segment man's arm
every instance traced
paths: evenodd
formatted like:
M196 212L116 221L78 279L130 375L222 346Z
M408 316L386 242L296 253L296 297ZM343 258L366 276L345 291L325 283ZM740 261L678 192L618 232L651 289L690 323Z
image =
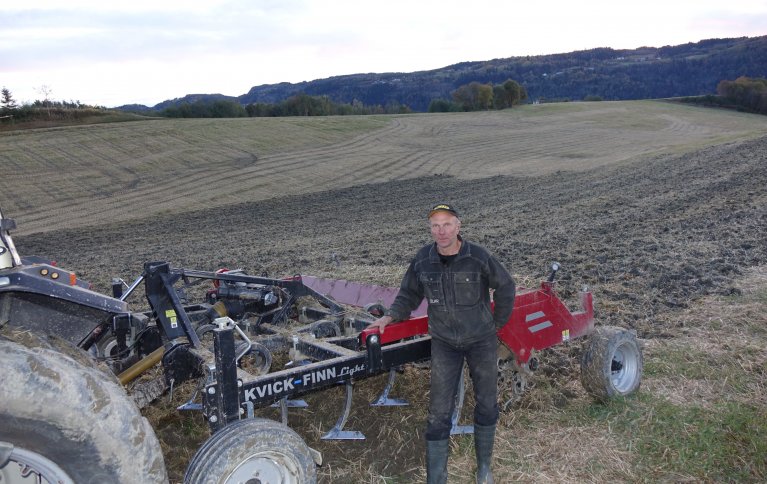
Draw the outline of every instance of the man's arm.
M495 304L494 309L494 321L497 328L499 329L507 323L511 315L514 306L516 290L514 280L507 270L491 255L488 261L488 276L489 286L494 289L493 298Z
M400 321L409 318L411 312L419 306L424 297L422 287L419 282L415 268L415 259L412 260L402 280L399 291L391 306L387 311L385 315L373 322L369 327L378 327L380 332L383 333L385 326L395 321Z

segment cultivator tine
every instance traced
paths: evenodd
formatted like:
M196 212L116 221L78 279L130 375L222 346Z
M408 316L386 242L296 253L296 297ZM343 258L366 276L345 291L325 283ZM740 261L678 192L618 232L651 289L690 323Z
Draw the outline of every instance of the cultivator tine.
M462 371L459 378L459 385L456 398L456 403L453 414L451 419L452 423L450 434L452 435L469 434L473 434L474 430L474 425L458 425L458 421L462 410L466 388L464 376Z
M346 381L346 397L343 412L341 416L333 428L320 439L325 440L365 440L365 436L360 431L354 431L342 430L347 421L350 413L352 402L352 394L353 390L351 381Z
M284 396L281 400L272 404L271 407L275 408L283 406L283 400L287 408L308 408L308 403L304 400L300 399L296 400L291 400Z
M254 418L255 416L254 410L254 406L253 402L248 401L243 404L246 408L246 417L249 418Z
M370 404L372 406L406 406L410 404L406 400L398 398L390 398L389 393L393 386L396 374L396 368L390 369L388 380L386 386L381 394L378 399Z
M288 412L287 397L283 397L285 398L280 399L279 404L281 416L281 421L284 425L288 425Z
M177 410L182 411L202 411L203 407L202 403L195 402L193 401L195 397L193 396L190 400L183 404L177 407Z
M281 412L281 420L283 424L287 425L288 419L288 408L308 408L308 404L303 400L290 400L286 397L284 397L278 401L272 404L271 407L275 408L279 407Z

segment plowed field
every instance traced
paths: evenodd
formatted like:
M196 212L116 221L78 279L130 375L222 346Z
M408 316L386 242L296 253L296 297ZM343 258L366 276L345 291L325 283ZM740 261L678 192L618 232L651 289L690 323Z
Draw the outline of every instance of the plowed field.
M743 279L767 261L767 118L651 101L530 106L503 112L348 119L296 120L153 121L0 135L0 159L7 173L0 181L0 200L4 213L17 220L16 244L22 254L48 255L106 292L111 277L135 278L146 260L169 260L173 265L213 270L224 266L277 276L301 273L396 285L415 250L430 239L424 219L429 206L440 200L452 203L461 209L464 236L489 248L525 287L537 284L551 261L561 262L559 291L569 302L584 284L593 290L598 323L634 328L650 350L685 334L684 316L705 298L741 295ZM560 416L589 403L577 382L577 345L548 353L536 388L503 417L496 458L498 483L516 479L532 481L641 480L628 447L608 429L563 421ZM409 368L395 388L414 405L404 409L371 409L366 406L385 383L379 378L359 383L349 427L367 433L366 442L325 443L318 437L332 426L341 411L342 391L329 391L310 401L310 410L291 412L291 423L325 458L321 481L407 482L423 478L423 430L428 369ZM168 412L155 421L160 437L179 454L167 457L176 478L205 434L190 429L191 419ZM453 446L459 483L471 478L471 441L457 439ZM593 448L575 456L547 445L548 439L580 439L579 425ZM649 473L650 479L711 478L696 471L678 475L663 466ZM755 357L757 370L766 368L763 349ZM658 381L649 377L644 392L657 391Z

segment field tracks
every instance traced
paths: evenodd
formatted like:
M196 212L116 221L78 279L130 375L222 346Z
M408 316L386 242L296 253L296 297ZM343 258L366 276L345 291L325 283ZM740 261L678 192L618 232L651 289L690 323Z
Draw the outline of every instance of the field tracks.
M617 102L613 103L575 103L571 106L527 106L509 111L336 119L302 118L279 118L248 120L167 120L42 130L0 136L0 162L13 169L0 182L2 208L19 221L19 234L132 220L163 213L180 213L218 206L438 174L470 179L499 175L529 176L560 170L585 170L670 150L689 151L723 139L736 140L767 132L767 120L747 115L653 102Z

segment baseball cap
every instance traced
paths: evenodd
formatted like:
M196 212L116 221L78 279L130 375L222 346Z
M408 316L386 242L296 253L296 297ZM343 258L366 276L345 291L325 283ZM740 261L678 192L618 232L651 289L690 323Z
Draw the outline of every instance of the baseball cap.
M429 218L433 215L438 212L446 212L458 217L458 213L456 209L451 205L443 203L441 203L432 207L430 211L428 216Z

